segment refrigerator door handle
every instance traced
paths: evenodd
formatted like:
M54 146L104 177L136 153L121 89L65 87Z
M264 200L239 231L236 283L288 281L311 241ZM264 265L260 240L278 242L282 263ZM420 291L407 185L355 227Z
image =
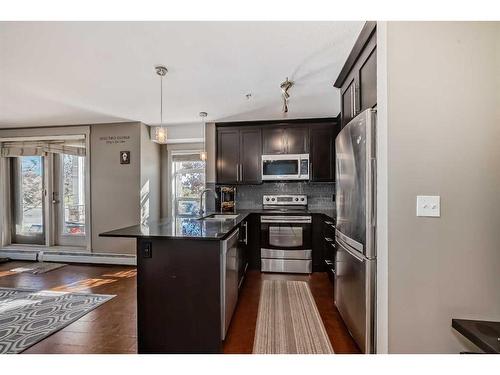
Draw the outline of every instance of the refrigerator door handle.
M376 192L376 159L371 159L371 193L372 197L371 198L372 202L371 223L372 227L376 227L376 207L377 209L376 201L377 197Z
M344 242L341 238L337 236L337 241L344 250L359 261L363 263L365 259L360 255L356 253L357 252L351 250L348 244Z

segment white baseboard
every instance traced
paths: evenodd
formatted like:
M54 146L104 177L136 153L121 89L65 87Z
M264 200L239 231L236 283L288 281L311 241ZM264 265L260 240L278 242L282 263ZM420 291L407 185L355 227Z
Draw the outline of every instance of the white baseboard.
M78 252L56 251L51 251L46 249L42 251L33 250L29 249L23 250L4 248L0 248L0 257L6 257L15 260L50 261L57 262L80 263L101 264L124 265L136 266L136 258L134 255L118 254L108 254L86 253Z

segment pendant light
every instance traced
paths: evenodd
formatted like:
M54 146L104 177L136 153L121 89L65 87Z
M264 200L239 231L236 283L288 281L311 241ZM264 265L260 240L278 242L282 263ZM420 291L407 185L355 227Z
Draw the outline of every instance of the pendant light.
M163 79L166 75L168 71L166 67L161 65L155 66L156 73L160 78L160 126L153 126L151 129L151 140L156 143L161 144L167 144L167 128L163 124Z
M206 161L207 160L206 143L206 134L205 136L206 128L206 124L204 119L207 117L207 112L200 112L199 115L202 120L203 134L203 150L200 154L200 158L202 161Z

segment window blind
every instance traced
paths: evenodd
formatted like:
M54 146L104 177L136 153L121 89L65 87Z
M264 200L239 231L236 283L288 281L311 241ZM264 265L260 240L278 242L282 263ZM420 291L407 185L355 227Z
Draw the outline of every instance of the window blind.
M6 157L33 156L43 156L49 153L74 155L75 156L86 156L85 135L80 138L64 139L25 140L15 141L8 141L0 142L0 157Z
M200 153L191 153L189 154L173 154L172 157L172 161L175 162L197 161L201 161L201 158Z

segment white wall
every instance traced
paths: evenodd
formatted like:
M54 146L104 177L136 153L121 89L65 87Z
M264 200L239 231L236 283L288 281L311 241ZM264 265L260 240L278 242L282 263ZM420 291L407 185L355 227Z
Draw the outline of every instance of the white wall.
M207 123L206 126L205 140L206 144L207 159L206 162L206 182L214 184L216 181L216 130L215 123Z
M136 246L134 239L116 238L107 238L99 237L99 233L132 225L139 224L140 220L141 145L141 123L120 123L118 124L100 124L91 126L91 187L92 215L91 219L92 229L92 252L105 253L134 254ZM120 164L120 151L130 151L130 164ZM120 139L112 139L116 136Z
M388 242L388 225L387 221L388 199L387 152L388 147L387 132L388 134L387 123L387 22L377 22L377 29L377 138L377 200L376 204L377 210L377 231L376 235L377 247L376 314L376 353L388 353Z
M393 353L457 353L472 346L451 328L451 318L500 320L500 27L500 23L456 22L388 22L387 27L387 104L388 154L388 208L389 284L388 327L389 351ZM441 218L415 217L416 195L441 195Z
M160 169L161 161L160 148L161 146L151 141L150 136L150 128L142 123L140 127L141 139L141 151L140 160L141 164L140 168L141 178L140 182L141 196L141 221L146 222L152 222L156 221L160 218L161 206L161 196L160 192L161 182L161 176Z

